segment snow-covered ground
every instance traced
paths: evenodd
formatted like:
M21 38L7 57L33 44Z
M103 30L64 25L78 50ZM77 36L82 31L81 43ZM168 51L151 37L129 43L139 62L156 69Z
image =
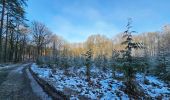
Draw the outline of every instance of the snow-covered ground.
M112 76L111 72L105 73L96 68L92 68L91 71L91 76L93 76L89 85L87 81L86 82L85 71L85 67L77 68L72 67L68 69L68 75L65 75L63 70L59 69L56 70L56 73L52 74L52 73L51 69L47 68L40 68L35 64L33 64L31 68L38 76L47 81L51 84L58 90L63 92L70 97L71 100L88 99L92 99L111 100L120 99L124 100L128 100L129 98L129 96L125 93L123 92L121 88L125 86L122 81L118 80L112 78ZM150 84L148 85L147 85L143 83L141 74L137 74L137 81L140 83L141 87L145 90L146 94L150 95L151 97L155 98L161 95L162 96L163 96L165 100L167 99L168 100L168 97L170 97L170 90L167 86L167 84L157 79L156 77L152 76L147 76L147 80L148 79ZM155 84L153 87L153 83Z
M31 74L27 68L26 71L27 75L30 80L30 83L33 91L37 96L41 98L41 100L52 100L51 97L48 96L38 84Z
M15 67L20 64L14 64L2 65L1 63L0 68L0 70L11 68Z
M24 73L22 71L24 68L25 67L30 64L24 64L22 65L16 69L12 71L17 72L21 74Z
M145 83L141 81L144 80L141 78L143 78L141 74L137 74L136 77L138 78L136 78L137 80L145 91L145 92L153 98L157 98L162 97L163 100L170 100L170 87L167 86L169 85L164 82L160 80L154 76L146 76L146 79L149 81L148 84L143 84Z

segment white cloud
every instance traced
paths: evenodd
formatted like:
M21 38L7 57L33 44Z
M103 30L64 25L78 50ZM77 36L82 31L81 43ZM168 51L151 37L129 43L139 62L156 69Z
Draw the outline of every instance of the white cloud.
M50 26L52 27L52 32L53 30L56 34L60 35L66 39L71 42L77 42L84 41L88 38L87 37L93 34L103 34L109 37L111 37L116 34L120 32L120 30L115 26L113 22L108 21L105 15L98 9L89 5L81 5L81 3L80 2L76 2L69 5L62 6L62 7L60 10L60 14L57 15L53 18Z
M119 29L114 26L114 24L103 20L98 20L100 19L93 20L93 22L89 25L90 24L86 25L87 24L83 25L75 25L73 21L71 21L68 19L62 16L58 16L54 18L51 26L54 28L52 28L55 33L59 35L60 35L66 39L70 42L76 42L85 41L88 37L89 36L93 34L103 34L109 37L111 37L117 33L121 32L120 31Z

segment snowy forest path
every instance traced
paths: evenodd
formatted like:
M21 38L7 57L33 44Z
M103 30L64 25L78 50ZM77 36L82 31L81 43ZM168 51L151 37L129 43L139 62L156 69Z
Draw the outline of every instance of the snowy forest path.
M0 100L40 100L40 98L36 95L35 94L32 90L30 83L30 81L27 75L26 70L28 68L29 64L18 64L20 65L16 65L16 67L2 70L0 70L0 81L1 79L0 84Z

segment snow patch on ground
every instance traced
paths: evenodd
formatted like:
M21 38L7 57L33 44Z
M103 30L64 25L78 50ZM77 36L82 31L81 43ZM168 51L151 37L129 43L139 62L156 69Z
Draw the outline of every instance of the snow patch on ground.
M19 73L20 74L24 73L22 71L25 66L29 65L30 64L23 64L23 65L18 67L17 69L16 69L12 71Z
M47 68L42 68L36 67L38 66L34 63L33 62L31 69L36 73L38 73L39 77L48 78L51 72L51 70Z
M31 85L33 92L43 100L52 100L51 97L48 96L38 84L35 80L31 74L28 69L26 69L27 75L30 80Z
M11 64L9 65L5 65L7 66L0 67L0 70L5 69L12 68L18 66L18 64Z
M91 71L91 81L89 85L87 81L86 80L85 73L86 69L85 66L77 69L72 67L68 69L68 75L66 75L64 74L64 70L60 69L56 69L56 73L52 73L52 70L48 68L40 68L35 64L33 64L31 68L38 76L47 81L51 84L59 91L61 91L65 93L63 94L69 95L71 100L78 100L82 98L82 97L86 99L93 99L109 100L120 99L125 100L129 100L129 96L121 90L122 87L126 87L125 86L122 81L118 80L112 78L112 74L111 71L109 71L105 73L96 68L92 68ZM139 83L141 87L145 90L146 94L147 94L153 98L153 99L159 97L157 96L162 96L164 100L167 100L167 98L170 98L170 90L167 84L161 81L155 77L153 76L146 76L149 82L149 84L144 84L142 75L141 74L137 74L136 77L136 79ZM122 77L123 75L123 73L116 73L117 76Z
M146 84L143 82L142 81L143 79L141 78L143 78L141 74L137 74L136 77L137 81L139 82L141 86L145 91L145 92L151 96L153 98L160 97L158 96L164 97L161 99L165 100L169 100L167 99L170 98L170 89L166 83L158 79L157 77L153 76L146 76L146 80L147 79L149 83L147 84Z
M91 82L90 86L86 80L86 77L84 76L85 72L85 67L83 67L79 69L69 68L69 74L72 74L67 76L65 74L64 76L64 71L60 69L57 69L55 74L52 74L50 69L46 68L37 68L39 67L35 64L33 64L31 68L37 75L47 81L50 81L57 90L65 92L65 93L69 94L71 100L79 100L80 97L82 97L90 99L94 99L109 100L114 98L121 99L126 98L126 100L128 100L128 95L126 94L122 91L120 89L123 85L121 81L114 80L111 76L111 74L105 74L99 71L100 70L95 71L93 68L92 73L92 74L101 73L96 76L92 78L91 77ZM54 77L50 77L51 74Z

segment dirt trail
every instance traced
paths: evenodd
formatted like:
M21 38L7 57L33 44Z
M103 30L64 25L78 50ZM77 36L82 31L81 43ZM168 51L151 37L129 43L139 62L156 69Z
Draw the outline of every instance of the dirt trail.
M19 66L15 68L10 70L11 71L9 71L5 73L9 75L7 75L1 76L2 71L0 72L0 76L5 78L4 79L3 82L0 83L0 100L41 100L38 96L33 93L29 78L28 78L26 73L27 65L25 64L21 64L23 65L17 65Z

